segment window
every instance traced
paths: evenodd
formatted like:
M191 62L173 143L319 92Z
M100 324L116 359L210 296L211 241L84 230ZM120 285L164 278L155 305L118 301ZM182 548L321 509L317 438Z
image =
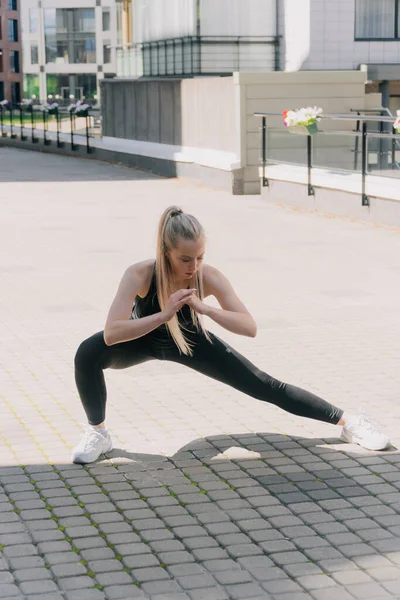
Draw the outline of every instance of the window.
M81 64L96 63L95 14L94 9L85 8L83 9L45 9L44 14L46 54L46 63L65 64Z
M111 53L110 42L108 41L103 44L103 62L104 64L108 64L111 63Z
M356 0L355 40L382 40L399 39L400 11L400 0Z
M18 21L15 19L9 19L8 22L8 27L9 41L12 42L18 42Z
M20 67L19 52L17 51L11 50L9 54L10 62L10 71L13 73L19 73L20 71Z
M0 73L4 72L3 71L3 52L0 48Z
M24 95L28 98L32 98L34 99L39 98L39 75L33 74L25 74L24 77Z
M4 100L5 99L4 94L4 82L0 81L0 101Z
M8 10L18 10L17 1L18 0L8 0Z
M37 65L39 61L38 58L38 45L36 44L32 44L31 47L31 64L33 65Z
M30 9L29 12L29 27L30 33L37 33L38 31L38 26L39 16L38 9Z
M21 102L21 89L20 82L15 82L11 84L11 100L13 104L17 104Z
M105 31L110 31L110 11L108 10L103 10L102 15L102 30Z

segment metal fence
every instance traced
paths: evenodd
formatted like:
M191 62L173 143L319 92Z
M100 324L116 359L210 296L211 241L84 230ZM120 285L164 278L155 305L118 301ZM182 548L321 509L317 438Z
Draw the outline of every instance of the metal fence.
M369 199L366 193L366 180L369 175L376 175L399 178L400 186L400 134L391 133L395 117L386 109L375 109L371 112L380 112L385 114L368 115L364 114L331 114L321 115L321 122L319 126L323 127L325 121L353 122L356 130L320 130L310 135L293 135L289 128L284 128L282 114L274 112L257 113L253 116L261 117L260 138L260 162L262 169L262 184L265 188L269 184L266 172L268 164L292 164L305 166L307 170L307 179L308 195L314 195L314 188L312 184L312 168L327 169L331 171L357 173L361 174L361 197L363 206L369 206ZM269 127L268 118L280 116L283 122L281 127Z
M9 103L0 104L0 138L20 139L22 141L28 141L33 144L41 144L48 146L55 143L58 148L64 147L67 143L72 151L77 151L80 147L84 147L87 153L92 153L94 149L90 141L100 135L100 111L89 107L85 110L76 110L72 108L35 106L28 104L13 105Z
M205 75L230 74L236 71L279 71L280 57L280 36L188 36L184 37L145 42L117 47L117 76L182 76Z

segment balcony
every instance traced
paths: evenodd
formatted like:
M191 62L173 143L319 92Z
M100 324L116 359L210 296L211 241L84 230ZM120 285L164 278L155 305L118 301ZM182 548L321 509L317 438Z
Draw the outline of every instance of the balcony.
M222 75L240 71L256 72L275 71L279 70L280 56L280 36L189 36L120 46L116 48L117 62L117 77L164 76Z

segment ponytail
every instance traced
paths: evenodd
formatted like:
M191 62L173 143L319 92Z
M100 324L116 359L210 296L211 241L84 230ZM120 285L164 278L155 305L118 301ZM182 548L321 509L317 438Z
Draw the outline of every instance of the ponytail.
M169 298L173 291L171 286L172 278L172 272L167 252L178 246L180 239L197 241L200 237L204 236L204 229L194 216L184 213L178 206L171 206L163 212L159 223L157 241L156 264L156 278L158 299L161 310L165 308ZM176 313L166 325L180 352L186 355L193 355L192 346L185 336ZM204 300L204 290L202 273L200 268L196 274L196 278L193 287L197 287L199 300ZM209 341L211 340L197 313L191 309L192 319L198 331L202 331Z

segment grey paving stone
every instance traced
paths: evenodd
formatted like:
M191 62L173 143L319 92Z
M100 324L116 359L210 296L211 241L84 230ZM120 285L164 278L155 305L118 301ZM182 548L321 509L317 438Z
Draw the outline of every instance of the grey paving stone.
M240 584L245 583L252 582L252 576L247 571L240 569L233 569L231 570L221 570L214 572L214 577L218 583L225 586L226 585Z
M218 547L214 547L212 548L204 548L194 549L191 553L195 558L196 560L200 561L214 560L225 559L229 558L229 556L225 549Z
M56 552L63 552L71 550L71 545L66 541L48 541L44 542L38 543L38 551L43 554L51 553Z
M192 600L227 600L228 596L226 592L220 587L213 587L215 588L198 589L189 591L187 596ZM169 600L175 600L174 598Z
M225 547L227 551L233 558L238 558L246 556L252 556L262 554L262 549L254 544L238 544L237 545L233 545Z
M65 597L68 600L105 600L106 596L103 592L97 589L86 589L82 590L78 590L70 591L66 592ZM42 598L38 599L36 600L42 600Z
M281 579L277 580L264 581L261 585L264 590L271 594L289 593L302 592L302 588L294 581L290 579Z
M42 567L43 568L39 568L25 569L19 569L13 572L14 577L17 582L32 581L46 579L51 579L52 575L50 570Z
M291 542L287 540L284 539L280 540L271 540L263 542L258 545L264 550L269 553L283 552L287 551L296 550L296 546Z
M160 580L158 581L146 582L142 584L140 589L146 594L149 594L152 598L156 597L162 598L163 595L169 595L171 596L176 595L179 599L179 594L183 593L180 587L176 581L172 580Z
M128 567L132 569L142 568L147 567L159 566L159 561L155 555L150 553L146 554L137 554L129 556L123 555L123 563Z
M214 572L225 571L230 571L234 569L240 569L240 565L235 561L231 559L216 559L212 560L207 560L203 562L203 567L212 573Z
M42 557L38 556L32 556L30 557L21 557L8 559L8 562L11 568L15 570L42 567L44 566L44 561Z
M372 583L368 582L363 584L351 585L347 587L347 591L351 594L358 599L378 599L391 598L391 594L383 587L377 583Z
M165 540L153 541L149 543L149 547L156 552L166 552L183 551L187 548L178 540L168 539L170 540Z
M322 569L314 563L307 562L305 563L298 563L291 565L285 565L284 568L285 570L291 577L296 578L303 576L316 575L323 573Z
M204 567L194 562L190 563L186 563L166 566L169 574L176 578L183 577L190 575L197 575L206 573Z
M185 546L191 550L203 548L211 548L219 546L216 540L209 536L207 537L197 537L185 538L183 541Z
M298 563L307 562L308 560L307 556L297 551L291 551L287 552L279 552L269 555L269 558L274 561L278 565L282 565Z
M312 590L311 593L312 598L316 600L336 600L340 597L340 600L352 600L355 598L347 590L342 587L339 588L333 587L331 588L326 588L319 590Z
M342 557L341 558L325 559L318 561L318 563L324 572L333 573L342 571L353 570L357 568L356 563Z
M106 542L102 537L96 536L98 537L80 538L75 538L73 541L73 545L80 550L89 549L99 548L103 548L107 546Z
M333 578L340 584L345 585L364 583L369 581L373 581L371 577L366 573L360 570L353 571L347 570L349 571L343 571L337 572L333 574Z
M302 576L297 578L297 582L304 588L307 590L322 589L333 587L337 586L337 582L326 574L318 574L314 575L308 575Z
M262 589L258 584L254 583L243 583L245 584L231 585L226 586L226 590L230 598L237 600L241 599L246 600L262 594Z
M140 582L153 581L163 579L168 579L169 575L167 571L160 567L150 567L146 568L140 568L132 570L132 574L135 579Z
M80 590L93 587L95 584L94 580L87 576L73 576L71 577L61 578L57 579L57 584L61 589L66 590Z
M97 574L98 573L103 573L117 571L122 571L123 567L122 563L116 559L106 559L104 560L95 560L88 562L88 569L92 571Z
M125 585L115 585L107 587L104 589L107 599L112 600L126 600L134 598L145 598L142 591L134 584L127 584Z
M51 569L53 573L56 578L69 577L76 577L82 575L86 575L86 567L79 562L69 563L53 565Z
M340 546L340 551L343 555L347 557L352 558L364 555L368 555L371 554L371 546L364 543L357 544L350 544ZM375 542L377 543L373 545L376 545L380 542ZM382 540L383 543L387 540Z
M45 554L45 558L47 563L53 566L57 565L71 563L78 563L80 559L79 555L71 551L69 552L63 552L51 553Z
M93 536L98 536L98 531L95 527L91 526L78 526L74 527L67 527L65 530L66 535L74 539L81 538L85 538Z
M119 571L115 572L101 573L96 574L96 579L100 585L106 587L115 585L119 585L132 584L132 576L128 573L124 571Z
M0 584L0 598L12 597L19 596L20 594L18 587L12 584Z
M190 575L177 577L177 581L183 590L189 590L197 588L203 588L212 587L216 585L215 579L209 574L205 573L199 574L192 574Z
M58 587L53 581L49 580L43 580L39 581L33 581L25 582L21 583L19 587L23 594L29 594L27 595L38 594L43 594L51 592L55 592L58 591Z
M37 555L37 547L30 543L28 544L19 544L12 546L8 546L3 549L3 553L5 557L10 558L25 557Z

